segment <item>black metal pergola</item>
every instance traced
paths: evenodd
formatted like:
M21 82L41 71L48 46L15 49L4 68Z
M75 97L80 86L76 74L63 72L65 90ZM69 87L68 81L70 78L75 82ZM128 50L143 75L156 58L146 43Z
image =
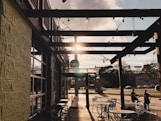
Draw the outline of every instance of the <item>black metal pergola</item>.
M73 54L117 54L116 56L111 59L111 63L113 63L118 59L126 55L127 54L134 54L133 50L137 47L149 47L149 48L143 51L135 51L135 54L145 54L155 49L155 47L159 44L155 43L146 43L146 41L150 39L154 34L154 32L158 32L161 28L160 29L161 17L160 19L161 13L161 9L145 9L119 10L59 10L55 9L57 10L32 10L26 11L26 15L29 17L37 18L38 17L57 17L64 18L62 17L73 18L82 18L82 17L86 18L91 17L91 18L95 17L99 18L108 17L159 17L159 19L151 25L150 26L150 27L145 30L134 30L104 31L105 30L97 31L90 31L92 30L84 31L77 31L79 30L74 31L70 30L66 31L45 30L40 31L41 35L45 35L50 36L48 35L55 36L133 36L131 35L136 36L138 37L130 43L102 43L78 43L88 47L121 47L125 46L124 47L126 48L121 51L82 51L78 53L77 53L70 51L59 51L60 54ZM72 46L73 43L57 43L55 42L51 44L54 46L65 46L63 47L69 46L73 47Z
M112 64L113 63L118 60L119 60L119 72L120 82L122 82L122 69L121 58L127 54L145 54L155 49L159 43L147 43L145 42L148 40L154 35L154 32L156 32L160 31L160 28L161 18L160 18L148 28L144 31L137 30L133 31L128 30L124 31L51 31L49 30L45 31L41 31L42 36L43 35L47 35L66 36L129 36L133 34L133 35L138 36L133 42L120 44L121 43L109 43L111 44L105 43L78 43L88 47L113 47L117 45L120 46L126 46L124 47L126 48L121 51L80 51L79 53L74 51L60 51L57 53L68 54L117 54L110 60ZM43 10L38 11L40 10L33 11L27 12L28 16L31 17L160 17L160 10ZM120 83L121 89L121 108L124 108L124 96L123 85L124 84ZM64 46L64 47L72 45L72 43L53 43L53 46ZM143 51L133 51L136 47L143 47L148 45L149 44L148 49L147 49ZM129 44L128 46L126 45Z
M39 34L40 38L44 37L55 36L132 36L132 35L137 37L131 42L124 42L126 43L119 42L115 42L105 43L101 42L95 43L97 42L85 43L77 43L84 46L85 47L124 47L124 49L122 50L109 51L105 50L105 51L94 50L94 49L91 51L87 50L83 51L77 51L79 52L65 50L53 51L53 53L58 54L115 54L115 56L109 61L112 63L117 62L115 61L119 60L119 72L121 91L121 108L124 108L124 95L122 81L122 68L121 59L122 57L127 55L128 54L145 54L153 50L157 47L161 50L161 43L160 36L159 37L156 41L157 42L148 42L148 40L152 37L153 37L155 32L161 35L161 9L130 9L122 10L124 9L110 10L103 9L99 10L62 10L54 9L50 10L44 9L46 10L38 9L27 9L27 7L23 6L21 2L18 0L16 0L17 6L21 9L32 26L34 31ZM86 31L78 30L74 31L70 30L44 30L40 29L34 24L34 20L36 20L36 18L58 18L92 18L97 17L95 18L116 17L158 17L158 19L145 30L129 30L103 31L105 30L96 31L90 30ZM76 43L58 42L50 42L48 39L44 38L46 39L41 39L47 46L55 48L56 47L72 47ZM133 52L133 50L138 47L147 47L147 49L146 50L138 51ZM161 63L161 60L160 53L158 53L158 63ZM160 70L160 65L158 68L159 72L160 76L161 74ZM158 80L161 82L161 79ZM89 104L89 102L86 103Z

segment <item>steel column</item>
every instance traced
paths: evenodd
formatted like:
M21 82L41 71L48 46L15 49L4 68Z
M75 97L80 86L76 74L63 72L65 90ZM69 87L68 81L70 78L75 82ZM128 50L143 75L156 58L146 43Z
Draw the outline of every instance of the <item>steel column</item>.
M89 92L88 87L89 89L88 80L88 73L86 76L86 106L89 111Z
M122 62L120 57L119 60L119 74L118 72L119 76L119 82L120 92L121 96L120 94L121 98L121 109L124 109L125 108L124 99L124 85L122 75Z
M156 47L157 58L158 66L158 80L160 88L160 92L161 90L161 51L160 53L161 49L161 32L156 32L154 33L154 37L156 41L157 43L158 41L158 47Z

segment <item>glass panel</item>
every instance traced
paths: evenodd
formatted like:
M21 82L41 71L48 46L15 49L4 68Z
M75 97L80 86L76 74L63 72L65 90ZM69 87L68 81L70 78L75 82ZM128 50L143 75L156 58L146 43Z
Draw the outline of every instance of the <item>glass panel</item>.
M45 58L41 58L44 56L45 52L42 51L44 50L39 50L40 48L39 46L39 49L36 49L36 45L35 47L31 47L31 79L30 96L30 117L32 117L36 114L40 112L46 107L46 102L47 102L45 97L46 97L47 84L46 77L47 79L46 68L47 67L45 62L47 62L46 59L47 59L45 55Z
M28 0L29 3L33 10L34 9L38 9L39 7L39 0Z

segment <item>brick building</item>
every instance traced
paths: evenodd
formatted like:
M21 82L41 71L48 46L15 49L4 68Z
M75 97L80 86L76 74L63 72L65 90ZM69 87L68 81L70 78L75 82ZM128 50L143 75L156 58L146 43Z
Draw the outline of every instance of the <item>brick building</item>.
M50 9L50 5L49 5L47 0L18 0L14 1L10 0L0 0L0 121L26 121L34 117L45 109L47 109L54 105L59 99L67 97L66 79L63 76L63 72L68 62L68 56L66 55L54 54L53 51L63 49L65 48L53 48L49 46L53 41L61 41L61 38L57 36L42 36L38 34L38 30L48 29L53 30L58 28L53 19L46 18L38 19L28 19L22 12L19 7L23 7L26 9Z

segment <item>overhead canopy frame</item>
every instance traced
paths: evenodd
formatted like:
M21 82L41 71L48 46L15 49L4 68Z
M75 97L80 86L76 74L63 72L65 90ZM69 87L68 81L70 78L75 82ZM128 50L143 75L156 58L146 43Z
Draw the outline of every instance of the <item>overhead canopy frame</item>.
M60 9L62 10L54 9L28 9L28 7L23 4L19 0L15 0L15 1L18 6L24 13L31 23L32 24L35 31L44 37L45 36L49 37L50 36L133 36L131 35L138 37L129 44L131 45L126 46L127 44L125 43L125 47L122 51L118 50L112 51L114 52L108 51L97 51L99 50L87 51L81 53L92 54L117 54L110 60L112 64L113 63L120 58L128 54L145 54L151 51L155 48L157 44L149 44L148 49L141 51L135 51L135 53L134 52L134 48L142 46L148 46L146 45L145 45L146 41L150 39L153 35L153 33L160 30L161 20L161 9L110 9L112 10L106 9L94 9L90 10L90 9L85 10L81 9L73 10L75 9ZM120 17L159 17L159 19L151 25L148 29L144 30L131 30L101 31L79 31L81 30L74 31L68 30L70 31L65 31L59 30L55 31L49 30L43 30L38 28L34 22L33 18L65 18L63 17L68 18L96 18L113 17L111 18ZM55 48L59 47L58 43L52 42L52 43L48 40L44 40L47 44L47 46ZM101 44L103 43L98 43L98 45L94 44L88 44L84 43L85 46L94 47L105 47ZM58 51L54 48L53 52L55 51L56 54L73 53L73 52L65 50L64 52L62 51ZM70 44L62 43L61 46L65 47L71 45L72 48L72 44ZM116 47L122 47L122 43L116 43L114 44L118 46ZM108 47L110 46L109 43L106 43L105 46Z
M133 51L136 47L143 46L147 40L151 38L152 37L154 32L159 30L160 29L161 19L159 18L156 22L151 25L147 30L138 30L132 31L134 30L105 31L78 31L80 30L72 31L71 30L67 31L57 30L59 31L45 30L41 31L41 34L49 36L49 35L54 36L132 36L130 35L138 36L130 45L126 46L126 48L121 51L82 51L78 52L70 51L59 51L60 54L109 54L117 54L110 60L112 64L113 63L118 59L126 55L127 54L145 54L155 49L156 45L154 46L153 44L149 44L149 48L147 50L139 51ZM26 15L29 17L56 17L61 17L59 18L65 17L69 17L67 18L74 17L87 17L85 18L92 17L141 17L160 17L161 15L161 9L142 9L118 10L107 10L103 9L99 10L59 10L55 9L57 10L30 10L26 11ZM89 44L83 43L86 46L95 47L102 46L102 43ZM51 45L56 46L67 46L71 45L72 47L72 44L68 44L64 43L58 45L58 43L54 43ZM109 46L108 42L103 46ZM117 44L119 47L119 43L114 43ZM121 48L122 44L120 44Z

